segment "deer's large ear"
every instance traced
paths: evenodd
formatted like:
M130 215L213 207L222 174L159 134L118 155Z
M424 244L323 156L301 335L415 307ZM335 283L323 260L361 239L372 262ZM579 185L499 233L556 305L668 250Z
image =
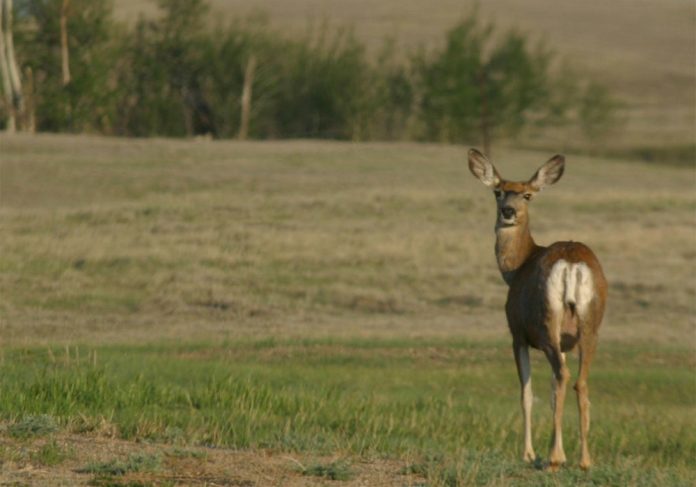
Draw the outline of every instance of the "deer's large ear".
M542 166L541 166L530 180L529 183L534 189L539 190L543 189L546 186L554 184L560 179L564 172L565 158L563 155L555 155Z
M500 183L501 179L497 171L493 165L482 153L473 148L468 151L468 162L469 168L473 175L476 177L487 186L492 188L496 186Z

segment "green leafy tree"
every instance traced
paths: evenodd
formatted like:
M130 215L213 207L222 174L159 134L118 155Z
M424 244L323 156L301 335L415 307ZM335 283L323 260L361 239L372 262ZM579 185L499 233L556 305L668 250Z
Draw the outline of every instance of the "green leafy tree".
M425 128L425 138L431 140L439 140L448 142L469 140L478 129L478 124L483 112L481 101L480 84L479 79L483 62L482 57L483 49L490 35L491 28L480 28L477 19L473 16L463 21L448 33L446 47L431 60L421 53L414 61L421 78L420 83L422 91L421 111Z
M310 34L307 39L287 43L282 51L275 82L275 111L273 118L277 131L285 137L309 137L350 139L359 137L361 130L361 117L371 69L363 45L357 41L350 31L340 30L330 37L327 28L323 28L316 34Z
M511 32L496 44L480 68L479 79L481 109L479 117L480 134L484 146L490 151L491 139L498 134L517 136L525 126L545 119L550 108L548 102L551 88L549 68L550 54L540 49L531 51L525 38L518 33Z
M604 136L620 125L620 121L618 116L619 112L620 104L605 86L596 82L589 82L583 91L581 91L579 100L578 117L581 128L586 137L595 140Z
M360 98L359 122L355 125L360 132L356 138L365 139L392 140L400 140L408 137L411 122L414 114L413 107L415 96L411 71L408 64L397 57L396 45L393 39L389 39L385 43L382 50L378 55L375 67L371 66L366 76L366 80L363 94Z
M204 95L203 86L207 75L206 54L209 48L209 40L205 34L205 20L208 9L206 3L201 0L159 0L158 4L163 14L155 20L140 19L135 27L135 33L125 46L127 68L120 73L120 84L128 87L128 99L121 111L121 132L127 135L156 135L179 136L207 133L215 134L216 130L211 105Z
M219 137L237 137L240 127L241 100L247 63L252 56L256 59L257 65L253 82L253 94L251 104L249 135L257 138L277 136L274 130L275 125L268 122L276 113L275 107L279 72L285 47L278 38L269 31L267 18L262 15L254 15L250 17L233 23L225 28L219 28L215 34L216 42L210 42L205 54L205 63L209 71L205 87L205 92L215 109L213 113Z
M600 85L577 80L568 70L552 69L552 56L540 47L531 46L527 37L515 31L498 36L491 25L482 24L474 13L448 32L444 48L428 56L421 52L407 60L397 54L394 42L388 42L372 63L362 43L357 40L350 29L336 29L328 24L310 30L305 38L289 40L271 30L262 15L210 29L209 9L205 0L156 0L161 13L128 26L113 23L111 0L17 0L17 49L20 62L32 78L30 93L38 130L51 131L95 132L131 136L188 136L207 133L217 137L236 137L239 133L246 67L255 66L246 90L243 132L254 138L278 138L305 137L361 140L415 138L453 142L481 141L489 154L492 142L502 137L516 136L530 126L559 125L571 119L579 122L585 133L594 138L612 124L616 105L607 90ZM67 28L70 75L60 65L68 56L61 56L61 12Z
M561 105L563 98L551 96L554 86L550 69L551 54L541 48L532 49L526 37L516 32L510 32L503 36L496 36L492 25L482 25L475 14L463 20L447 34L447 46L430 60L422 56L417 60L423 92L422 109L426 138L450 142L470 142L475 139L482 143L486 152L490 154L492 140L501 136L515 136L526 126L550 120L551 112L558 118L566 112Z
M18 53L24 69L31 68L34 80L34 104L36 108L36 125L38 130L49 131L95 132L110 133L114 122L114 109L119 97L118 88L114 82L114 74L119 57L116 44L112 43L114 28L111 18L112 5L110 0L72 0L67 14L68 47L70 51L71 80L64 86L60 45L60 17L63 0L26 0L18 3L18 18L22 24L18 38Z

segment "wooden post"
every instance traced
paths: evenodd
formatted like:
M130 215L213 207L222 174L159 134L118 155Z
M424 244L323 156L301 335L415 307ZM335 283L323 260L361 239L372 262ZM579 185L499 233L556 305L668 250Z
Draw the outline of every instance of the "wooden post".
M67 21L69 5L69 0L63 0L60 17L60 28L61 48L62 70L62 79L63 87L70 83L71 79L69 61L68 35L67 26Z
M246 66L241 101L241 119L239 132L238 136L239 140L244 140L247 138L249 129L251 102L252 96L252 90L254 74L256 66L256 57L252 54L249 58Z
M6 6L4 0L0 0L0 76L2 79L2 86L4 98L4 103L7 114L6 132L12 133L16 131L16 116L14 106L12 85L9 72L9 66L7 58L7 49L5 43L6 15L5 14Z
M16 61L13 38L13 0L4 0L6 5L6 15L5 44L7 52L7 57L10 79L12 84L13 98L15 108L20 126L24 115L24 101L20 75L17 61Z
M24 102L20 76L14 50L12 27L13 4L12 0L1 0L2 4L0 7L0 34L3 38L0 44L1 51L0 60L3 82L3 89L5 93L6 102L9 103L8 108L9 117L8 118L7 130L13 132L21 121L24 114ZM10 79L8 88L6 78Z
M36 129L35 84L32 67L27 66L24 71L26 82L26 102L25 107L26 113L25 130L30 133L35 133Z

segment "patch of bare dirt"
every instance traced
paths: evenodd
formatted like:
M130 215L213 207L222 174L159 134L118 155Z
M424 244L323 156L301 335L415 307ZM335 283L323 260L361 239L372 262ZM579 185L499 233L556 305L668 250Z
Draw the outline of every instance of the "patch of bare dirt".
M424 479L415 475L404 474L406 461L376 459L372 460L344 457L321 457L261 450L249 451L132 442L100 436L59 433L46 438L21 440L0 435L0 485L27 486L77 486L81 485L106 486L223 486L246 487L285 486L290 487L324 485L347 486L410 486L423 485ZM349 474L347 480L333 480L328 477L305 475L302 471L313 465L329 465L338 460L347 466ZM133 458L155 459L156 467L148 466L139 470L116 474L114 466L129 465Z

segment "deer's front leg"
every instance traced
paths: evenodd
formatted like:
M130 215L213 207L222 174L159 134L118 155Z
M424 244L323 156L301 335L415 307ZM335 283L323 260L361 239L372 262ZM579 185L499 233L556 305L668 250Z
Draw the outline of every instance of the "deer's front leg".
M533 398L532 391L530 362L528 346L525 344L513 343L514 354L521 388L521 400L524 424L524 447L523 460L527 462L533 462L536 458L532 443L531 419Z

